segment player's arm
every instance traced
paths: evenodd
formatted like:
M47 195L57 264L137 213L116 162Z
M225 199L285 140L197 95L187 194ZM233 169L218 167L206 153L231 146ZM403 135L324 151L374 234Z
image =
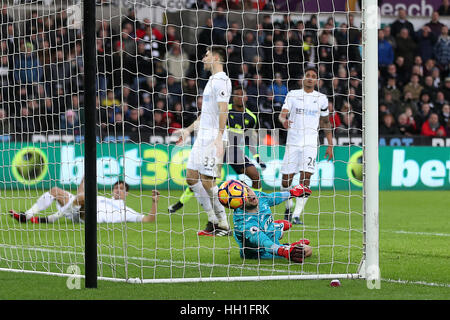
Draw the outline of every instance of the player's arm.
M324 130L326 137L328 145L325 155L325 156L328 160L332 160L333 156L333 146L332 131L332 127L329 118L328 114L327 116L321 116L320 119L320 126L322 130Z
M157 214L157 208L159 200L159 195L160 195L159 191L155 190L153 190L152 193L152 205L151 210L148 215L144 216L142 220L142 222L154 222Z
M177 136L178 135L179 137L176 143L177 145L181 145L182 144L186 141L193 131L198 129L200 124L200 115L191 125L186 128L178 129L174 131L173 135Z
M308 246L309 242L308 240L303 240L293 243L289 245L281 245L277 244L261 230L256 226L251 226L248 230L244 231L244 236L246 240L252 247L263 248L267 251L272 253L274 256L278 256L283 257L293 262L302 263L305 257L309 257L312 253L312 249Z
M218 102L219 112L219 131L217 136L214 142L216 148L217 156L220 158L223 154L224 150L223 149L223 136L226 125L228 118L228 102Z
M289 114L289 110L287 109L282 109L282 110L279 116L279 120L282 125L285 129L289 129L290 126L292 122L288 118Z

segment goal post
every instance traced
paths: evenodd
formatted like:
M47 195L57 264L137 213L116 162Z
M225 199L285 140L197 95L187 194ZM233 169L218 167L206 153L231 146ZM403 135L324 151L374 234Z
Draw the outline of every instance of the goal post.
M364 204L366 237L365 235L365 270L361 270L362 275L369 281L380 281L379 256L379 173L378 140L378 47L378 37L377 32L379 27L378 6L376 0L363 0L363 12L364 56L365 62L363 63L365 70L363 79L365 92L364 101L364 127L363 131L364 137L364 190L365 204Z
M160 283L355 278L371 281L380 279L379 261L378 182L378 82L377 52L378 6L375 0L363 0L361 9L355 1L340 0L320 1L153 1L119 0L104 1L58 0L40 2L0 1L10 19L2 19L2 46L5 56L1 79L13 95L2 95L2 107L7 105L5 118L11 125L1 135L3 170L0 174L0 187L4 196L0 201L0 270L66 276L76 267L87 288L97 288L97 280L144 283ZM301 216L302 222L284 233L281 244L309 238L314 254L300 265L283 259L247 259L240 256L240 249L234 237L205 237L196 233L205 227L207 214L194 196L187 194L186 165L196 134L187 145L176 145L175 130L189 126L201 114L205 87L210 75L203 67L202 59L207 47L214 44L227 48L228 60L225 70L232 83L231 105L239 102L237 88L244 88L247 109L258 124L258 142L241 149L259 174L262 190L270 194L281 190L281 166L286 148L286 131L277 120L287 91L301 88L304 68L314 66L319 72L318 90L328 97L330 119L343 122L340 127L333 121L334 158L330 161L324 159L327 141L320 131L317 157L310 160L317 166L311 181L312 192ZM85 181L85 220L64 216L51 223L22 223L11 218L10 209L27 212L46 194L57 188L75 195L83 177ZM98 215L97 199L114 199L114 185L122 180L129 186L125 214L121 221ZM240 179L252 186L252 179L238 172L228 163L224 163L217 183L230 179ZM32 214L43 219L63 209L56 196L50 206ZM17 125L24 119L33 120L34 127L25 135ZM273 207L273 219L284 219L286 203ZM136 213L155 218L148 223L125 220ZM169 214L169 208L181 200L181 207ZM233 213L227 210L232 229ZM300 175L295 175L293 184L299 183ZM14 112L19 100L21 113ZM79 122L71 123L73 115Z

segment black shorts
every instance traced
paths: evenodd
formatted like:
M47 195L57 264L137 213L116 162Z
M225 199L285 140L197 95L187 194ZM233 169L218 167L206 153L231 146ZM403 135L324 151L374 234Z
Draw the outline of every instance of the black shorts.
M225 149L225 152L223 162L226 163L231 166L236 173L240 174L244 173L246 167L254 166L254 165L250 160L244 153L242 149L236 146L230 146Z

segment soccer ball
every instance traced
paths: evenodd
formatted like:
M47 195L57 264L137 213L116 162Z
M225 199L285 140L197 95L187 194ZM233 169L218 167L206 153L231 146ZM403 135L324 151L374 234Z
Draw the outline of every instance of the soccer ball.
M237 209L241 207L244 203L244 202L247 197L247 191L243 183L237 180L230 180L226 181L220 185L218 193L218 197L221 204L226 207L233 209Z
M20 154L15 160L14 164L16 168L19 175L26 181L31 181L37 179L41 174L44 170L46 162L42 155L38 152L34 150L26 150L26 152Z

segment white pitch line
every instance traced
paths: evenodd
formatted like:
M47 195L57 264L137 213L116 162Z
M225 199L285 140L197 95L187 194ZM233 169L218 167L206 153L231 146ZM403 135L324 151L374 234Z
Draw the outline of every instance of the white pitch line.
M383 279L382 277L381 281L393 283L405 284L422 285L436 287L445 287L450 288L450 284L440 283L430 283L422 281L413 281L405 280L397 279L399 280L389 279Z
M389 233L402 234L420 235L427 236L449 237L450 237L450 234L446 233L442 233L426 232L419 232L409 231L397 230L399 231L391 230L381 230L381 232Z

